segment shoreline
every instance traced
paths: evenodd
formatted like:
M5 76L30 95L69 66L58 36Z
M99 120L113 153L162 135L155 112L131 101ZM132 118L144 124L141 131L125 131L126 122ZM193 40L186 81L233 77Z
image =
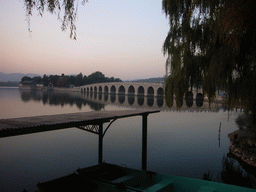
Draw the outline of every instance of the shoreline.
M256 168L256 133L252 133L248 131L244 130L237 130L233 132L229 134L228 133L228 138L230 138L230 145L229 149L231 154L232 154L239 159L250 166Z

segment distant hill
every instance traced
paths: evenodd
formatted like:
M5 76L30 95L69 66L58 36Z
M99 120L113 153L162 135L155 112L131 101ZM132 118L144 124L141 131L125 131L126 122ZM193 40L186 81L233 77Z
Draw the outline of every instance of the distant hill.
M162 77L157 77L155 78L141 79L129 80L129 82L137 82L152 83L163 83L165 79Z
M16 82L20 82L22 77L26 76L31 77L37 76L41 76L42 75L35 74L31 74L15 73L11 73L9 74L0 72L0 82L9 82L7 81Z

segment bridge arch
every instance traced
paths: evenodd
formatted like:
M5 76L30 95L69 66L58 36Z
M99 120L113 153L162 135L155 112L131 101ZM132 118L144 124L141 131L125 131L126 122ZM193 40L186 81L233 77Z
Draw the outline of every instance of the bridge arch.
M108 94L109 88L108 90L108 86L105 86L104 89L104 93Z
M110 93L116 93L116 88L113 84L110 89Z
M133 85L130 85L128 89L128 94L135 94L135 89Z
M102 86L99 86L99 93L102 93Z
M132 95L128 95L128 101L129 105L133 105L135 101L135 95L134 94Z
M104 101L107 101L108 99L109 94L108 96L108 94L104 93Z
M91 86L90 88L90 92L92 93L93 92L93 88Z
M121 94L125 94L125 87L122 85L121 85L118 90L118 93Z
M154 89L151 85L149 88L148 86L147 93L148 96L153 96L154 94Z
M95 85L94 89L94 93L97 93L97 87Z
M162 87L159 87L157 90L157 96L163 96L164 92Z
M144 96L138 96L137 99L138 105L141 106L144 104Z
M111 102L114 103L116 99L116 94L111 94L110 97Z
M188 91L185 95L186 106L188 107L192 107L193 105L193 96L194 98L192 91Z
M196 98L196 103L197 107L202 107L203 106L204 98L203 94L201 93L197 93Z
M154 105L154 97L153 96L149 96L148 98L147 96L147 104L150 108L151 107Z
M144 95L145 91L143 86L139 86L138 89L138 95Z
M118 99L121 105L122 104L125 102L125 94L120 94L118 95Z
M157 105L158 107L162 107L164 103L163 101L164 101L163 97L158 97L157 100Z
M102 94L101 92L98 96L99 101L103 100L102 99Z

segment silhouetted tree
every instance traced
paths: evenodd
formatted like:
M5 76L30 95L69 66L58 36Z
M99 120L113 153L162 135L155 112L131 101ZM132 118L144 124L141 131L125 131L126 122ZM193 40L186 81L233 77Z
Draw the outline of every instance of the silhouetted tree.
M173 0L163 0L162 3L165 14L169 17L170 29L163 46L164 54L168 55L166 66L170 73L165 83L165 91L167 103L172 103L172 101L167 101L172 99L174 94L177 97L183 96L185 92L192 88L201 84L204 92L210 99L213 99L218 89L226 90L229 100L230 107L238 102L242 104L245 109L253 114L253 124L256 125L256 56L256 30L255 26L256 16L256 1L252 0L222 0L197 0L193 1Z
M68 82L67 80L68 85L75 85L76 87L76 77L72 75L68 77Z
M44 86L48 86L50 82L51 84L52 82L53 86L60 87L69 87L70 85L79 86L85 85L88 84L106 82L121 82L122 80L118 78L110 77L112 78L105 77L105 75L101 72L97 71L88 76L83 76L82 72L75 76L73 75L70 76L63 74L61 76L57 75L50 75L49 77L45 74L44 74L42 79L40 76L33 77L33 78L25 76L22 79L22 81L33 81L36 83L43 83Z
M44 86L48 86L49 82L49 79L47 75L45 74L44 74L42 79L43 85Z
M21 82L28 81L32 81L32 78L27 76L23 76L25 77L22 77Z
M60 76L56 75L50 75L49 78L49 82L53 84L53 86L57 86L57 82Z
M76 86L80 86L83 85L83 77L82 73L79 73L76 77Z
M40 76L36 76L31 79L36 83L39 84L43 83L42 82L42 78Z
M95 83L97 83L104 82L105 78L105 75L98 71L95 72L90 75L89 75L87 79L90 84Z
M87 84L87 79L88 79L86 75L84 75L83 80L83 85Z
M68 83L67 77L63 76L59 77L61 78L58 78L57 83L57 87L67 87L67 81Z

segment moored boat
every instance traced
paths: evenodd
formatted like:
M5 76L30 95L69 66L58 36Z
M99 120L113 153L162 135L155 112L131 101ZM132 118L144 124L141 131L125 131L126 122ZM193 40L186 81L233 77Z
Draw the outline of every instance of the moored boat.
M44 192L55 191L67 191L72 190L73 192L76 188L82 191L136 191L141 192L156 191L191 192L255 192L256 190L237 186L196 179L155 173L150 171L146 171L138 170L116 165L105 163L101 163L101 164L81 169L77 169L76 173L54 180L43 183L40 183L37 185L40 190Z

